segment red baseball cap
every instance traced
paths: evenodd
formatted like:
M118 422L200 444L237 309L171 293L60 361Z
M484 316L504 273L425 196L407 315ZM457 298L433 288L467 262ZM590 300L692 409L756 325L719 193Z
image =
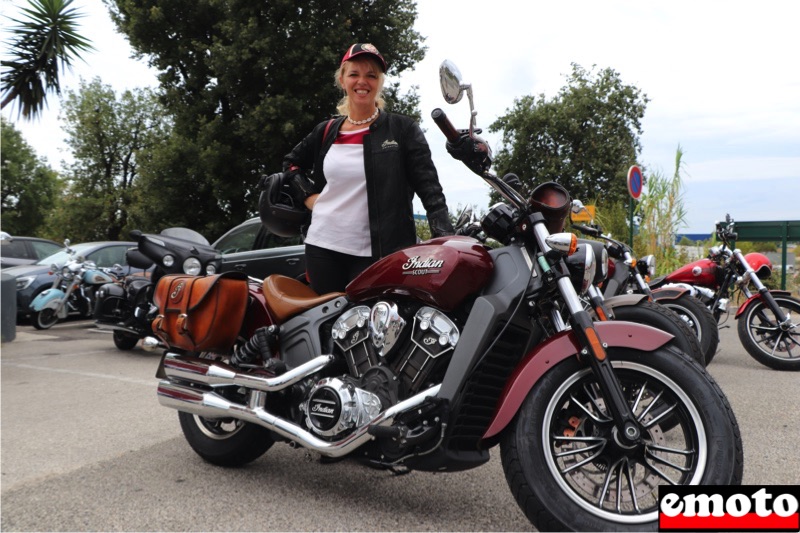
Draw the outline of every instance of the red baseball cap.
M359 55L368 54L374 56L382 67L384 74L387 70L387 63L376 47L369 43L356 43L349 47L342 59L341 64Z

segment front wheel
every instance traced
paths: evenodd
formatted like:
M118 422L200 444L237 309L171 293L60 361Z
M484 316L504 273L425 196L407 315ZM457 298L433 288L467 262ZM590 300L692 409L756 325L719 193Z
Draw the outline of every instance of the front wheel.
M698 299L688 294L684 294L675 299L656 299L657 303L673 311L687 324L697 337L704 355L705 366L709 365L716 354L719 344L719 333L717 321L711 311Z
M179 419L185 438L194 451L205 460L215 465L230 467L239 466L249 463L261 456L275 443L271 432L265 428L233 418L207 418L184 412L178 412Z
M650 352L610 348L608 354L627 400L640 425L642 440L632 445L621 440L608 412L597 380L592 372L575 358L569 358L552 369L533 387L501 441L501 457L507 481L521 508L537 529L544 531L567 529L579 531L623 530L628 531L656 530L658 522L658 485L725 485L741 483L743 467L742 441L738 426L726 397L704 368L666 347Z
M776 370L800 371L800 301L792 297L786 296L772 296L784 314L789 318L789 322L781 327L774 313L763 299L752 302L743 315L739 317L738 328L739 338L747 351L753 358L762 364Z
M113 331L113 340L116 347L120 350L125 351L133 349L139 341L139 337L131 334L118 331Z
M58 319L56 311L51 308L45 308L40 311L32 313L31 318L31 322L35 329L42 330L48 329L57 323Z

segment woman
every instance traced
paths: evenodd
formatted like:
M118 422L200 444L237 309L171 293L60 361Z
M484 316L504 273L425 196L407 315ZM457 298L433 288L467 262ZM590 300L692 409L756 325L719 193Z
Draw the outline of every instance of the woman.
M382 93L387 65L379 51L372 44L358 43L348 48L335 75L336 84L343 90L344 96L337 107L340 117L321 123L286 156L283 165L287 181L313 215L305 241L307 273L312 288L318 293L341 292L351 280L376 260L417 241L411 200L416 192L426 210L433 237L453 234L445 199L427 143L418 124L409 117L384 111Z

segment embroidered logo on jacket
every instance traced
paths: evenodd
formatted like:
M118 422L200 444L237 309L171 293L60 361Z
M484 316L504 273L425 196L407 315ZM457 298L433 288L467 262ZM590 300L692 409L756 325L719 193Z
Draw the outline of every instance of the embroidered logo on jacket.
M387 140L382 143L381 148L383 150L391 149L395 149L399 148L399 143L393 140Z

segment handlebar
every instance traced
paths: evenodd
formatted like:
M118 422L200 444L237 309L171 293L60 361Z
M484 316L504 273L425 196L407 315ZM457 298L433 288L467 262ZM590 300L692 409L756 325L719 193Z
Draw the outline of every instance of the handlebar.
M437 108L432 111L431 116L434 122L439 128L445 136L449 142L456 142L460 139L460 135L457 129L453 125L442 109Z

